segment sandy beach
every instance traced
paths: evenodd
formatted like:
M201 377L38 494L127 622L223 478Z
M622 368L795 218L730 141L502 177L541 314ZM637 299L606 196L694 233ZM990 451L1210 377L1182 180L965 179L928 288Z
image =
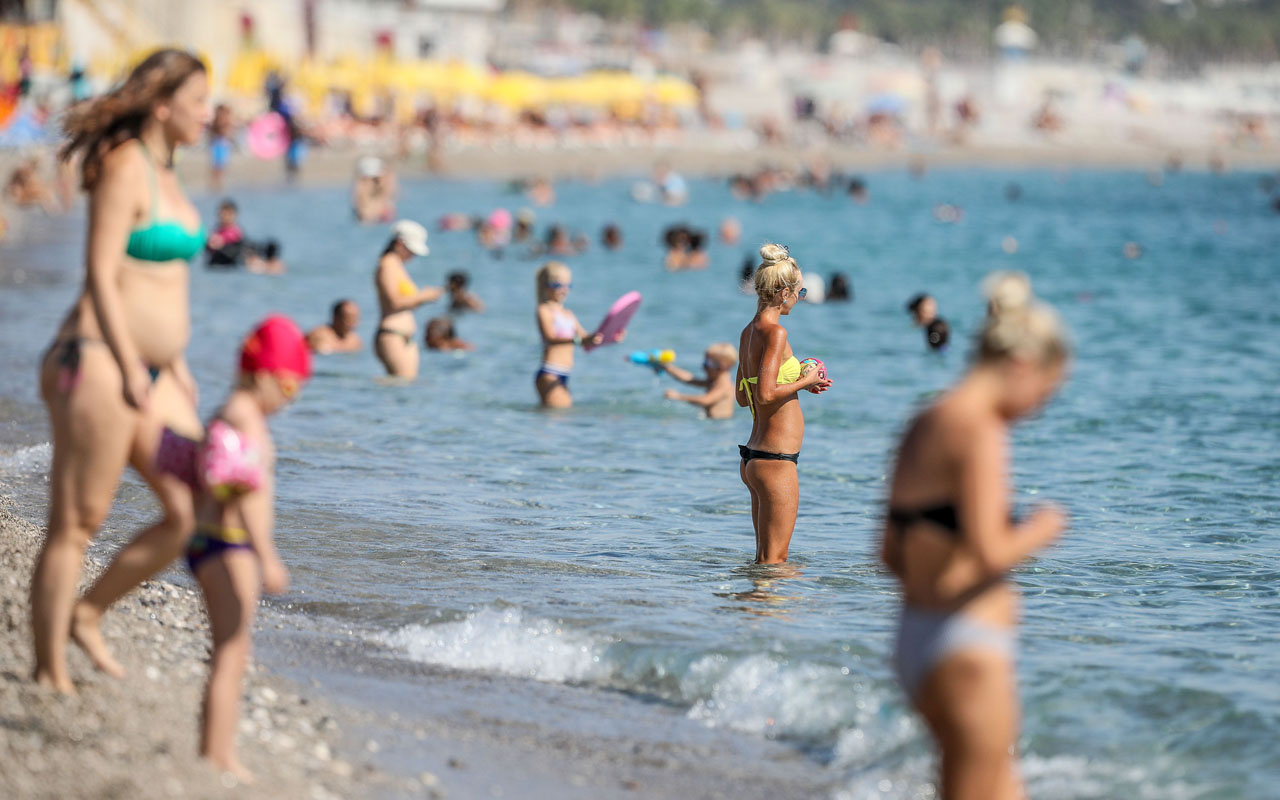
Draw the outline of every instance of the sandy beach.
M12 500L0 497L0 635L0 763L0 796L12 798L57 798L288 797L329 798L359 796L376 787L391 788L389 779L365 763L345 732L359 721L316 696L259 669L250 668L240 737L242 758L258 779L253 786L238 786L230 776L219 774L197 758L197 711L206 671L207 627L199 594L164 581L150 581L113 608L105 620L105 633L130 675L118 681L96 674L80 652L72 653L72 669L82 691L74 697L60 696L30 683L28 581L41 539L41 529L14 513ZM431 790L415 780L416 787L401 781L399 788L430 796Z

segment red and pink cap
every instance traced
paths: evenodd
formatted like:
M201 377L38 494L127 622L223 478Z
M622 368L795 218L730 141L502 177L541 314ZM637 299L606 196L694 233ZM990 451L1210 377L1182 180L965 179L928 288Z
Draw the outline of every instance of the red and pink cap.
M282 314L274 314L267 318L255 328L242 345L240 357L240 369L245 372L287 372L305 380L311 377L311 355L302 332L292 320Z

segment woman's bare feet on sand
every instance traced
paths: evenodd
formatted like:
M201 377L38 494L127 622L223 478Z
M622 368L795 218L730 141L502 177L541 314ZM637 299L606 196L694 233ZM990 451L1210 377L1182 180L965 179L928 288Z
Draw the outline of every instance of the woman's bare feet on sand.
M78 693L76 687L69 677L64 676L60 678L56 677L47 671L40 670L33 673L33 680L38 686L49 688L66 695L75 695Z
M232 758L224 763L220 761L209 758L211 766L223 773L224 785L226 784L225 778L229 776L238 784L243 785L252 785L255 781L255 777L247 768L236 759Z
M102 636L100 628L101 613L81 601L74 609L71 630L71 639L83 649L98 670L112 677L121 678L126 674L124 669L112 656Z

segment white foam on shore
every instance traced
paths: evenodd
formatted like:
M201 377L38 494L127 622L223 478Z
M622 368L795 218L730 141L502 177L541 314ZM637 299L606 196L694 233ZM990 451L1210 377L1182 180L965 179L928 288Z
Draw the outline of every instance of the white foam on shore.
M833 665L802 662L771 653L730 654L707 653L686 661L658 648L634 647L526 614L518 609L485 608L457 621L410 625L372 637L420 662L459 669L501 674L555 683L580 683L656 695L686 709L686 716L703 724L774 738L799 740L832 750L837 765L882 753L887 720L900 720L900 715L881 713L888 696L865 678ZM897 742L912 734L908 723L905 731L895 730L889 738ZM856 730L872 730L859 740Z
M19 448L11 453L0 454L0 474L11 476L27 475L47 472L51 463L52 453L51 443L47 442Z
M1160 763L1124 764L1072 755L1049 756L1023 755L1018 766L1030 796L1047 800L1109 800L1122 796L1131 800L1187 800L1203 796L1203 792L1174 777L1173 759L1160 759ZM936 786L936 761L933 757L913 756L888 770L874 770L859 774L832 795L832 800L931 800L938 796Z
M607 670L603 663L603 646L584 634L567 630L555 622L527 617L518 609L484 609L462 620L428 625L412 624L378 637L383 643L401 650L417 661L460 669L492 672L550 682L579 682L606 676Z

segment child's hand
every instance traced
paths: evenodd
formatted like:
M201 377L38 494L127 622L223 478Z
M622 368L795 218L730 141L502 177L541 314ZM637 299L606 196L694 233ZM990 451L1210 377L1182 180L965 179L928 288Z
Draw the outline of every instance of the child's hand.
M262 576L264 589L269 594L278 595L284 593L289 587L289 573L283 562L275 555L268 558L264 558L262 562Z
M679 392L674 389L669 389L664 392L664 397L669 400L679 400Z
M604 343L604 335L597 333L583 339L583 344L589 344L592 346L599 346Z

